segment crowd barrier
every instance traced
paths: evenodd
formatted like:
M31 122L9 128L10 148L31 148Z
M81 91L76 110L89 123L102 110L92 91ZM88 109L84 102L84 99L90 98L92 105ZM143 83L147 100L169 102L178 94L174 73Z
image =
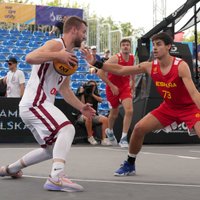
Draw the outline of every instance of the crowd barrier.
M36 141L33 136L29 130L24 124L21 119L19 115L19 110L18 106L20 99L18 98L0 98L0 143L31 143ZM172 131L167 133L162 130L156 132L149 133L145 138L144 144L183 144L200 143L200 139L196 136L189 136L188 133L187 128L184 124L180 124L177 128ZM62 99L56 99L55 104L60 110L62 110L75 127L76 131L74 143L85 143L87 140L87 136L86 131L84 126L76 123L76 118L73 114L75 110L68 104ZM134 102L134 114L129 133L129 138L133 128L137 121L141 119L144 115L156 107L162 101L159 99L145 99L138 101ZM122 127L123 125L124 111L122 107L120 107L120 112L115 124L114 129L115 134L118 141L120 140ZM101 137L101 127L97 126L95 131L96 135L100 140Z
M24 143L35 142L35 140L29 129L28 129L22 121L19 115L19 107L18 107L20 100L19 98L0 98L0 143ZM57 107L61 109L71 122L75 125L76 131L76 135L74 139L74 143L79 142L84 142L87 138L86 130L83 126L77 125L75 124L76 119L72 112L76 111L70 106L62 99L56 99L55 104Z

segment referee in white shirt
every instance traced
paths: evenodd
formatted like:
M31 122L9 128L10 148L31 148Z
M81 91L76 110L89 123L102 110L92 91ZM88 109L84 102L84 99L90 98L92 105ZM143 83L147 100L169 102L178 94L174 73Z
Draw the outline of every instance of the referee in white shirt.
M6 94L7 97L22 97L24 92L25 86L25 77L23 71L17 69L17 59L14 57L10 57L6 62L8 63L9 71L6 76L5 75L4 81L7 85L7 89Z

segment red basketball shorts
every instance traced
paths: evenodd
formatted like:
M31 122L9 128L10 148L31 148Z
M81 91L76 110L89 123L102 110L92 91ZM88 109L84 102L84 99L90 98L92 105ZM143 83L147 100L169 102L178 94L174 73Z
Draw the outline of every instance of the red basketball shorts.
M132 99L131 89L132 88L128 87L119 88L119 95L113 95L113 94L109 87L106 87L106 93L107 99L109 102L111 108L117 108L121 103L124 99L130 98Z
M153 115L159 120L161 124L165 127L172 124L174 122L176 122L178 124L185 122L188 128L191 129L196 123L196 122L200 121L200 111L195 104L187 106L184 106L172 107L163 102L158 108L154 109L151 113Z

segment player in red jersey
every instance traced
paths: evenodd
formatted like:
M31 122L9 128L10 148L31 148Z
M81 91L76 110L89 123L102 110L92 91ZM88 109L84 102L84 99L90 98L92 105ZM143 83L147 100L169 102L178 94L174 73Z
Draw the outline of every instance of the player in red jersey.
M160 106L142 118L135 126L130 140L128 156L127 160L123 163L119 169L115 171L114 175L121 176L135 174L135 164L136 156L141 150L145 135L155 130L161 129L169 125L173 122L182 123L180 122L185 122L190 130L192 127L200 138L200 94L192 81L190 69L186 62L178 58L173 57L169 53L173 40L167 33L158 33L152 37L154 61L150 62L143 62L136 66L124 67L117 65L112 65L112 69L108 64L101 64L95 63L94 65L105 70L113 73L126 75L130 74L147 73L151 76L156 86L158 91L164 100Z
M117 144L117 141L113 132L113 129L114 123L117 117L119 112L118 108L121 103L123 107L125 112L123 123L123 127L122 134L119 144L122 147L128 147L127 135L132 118L133 111L132 94L134 91L134 75L131 75L131 82L130 79L130 75L127 76L117 75L110 73L105 74L103 70L98 70L97 74L99 75L102 80L106 83L106 96L109 103L110 111L108 118L108 129L106 129L106 134L113 145ZM133 54L129 53L131 52L131 44L130 40L126 39L122 39L120 43L120 53L118 53L110 58L109 59L106 63L111 64L119 64L125 66L129 66L134 65L134 58Z

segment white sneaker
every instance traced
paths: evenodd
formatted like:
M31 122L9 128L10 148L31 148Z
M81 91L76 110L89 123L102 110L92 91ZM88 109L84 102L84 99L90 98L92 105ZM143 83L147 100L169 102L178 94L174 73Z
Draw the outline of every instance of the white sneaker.
M113 146L119 145L118 144L118 143L114 134L112 131L109 131L108 127L105 131L106 134L109 140Z
M101 145L106 146L112 146L112 145L108 138L103 138L105 139L101 140Z
M119 146L122 148L128 148L129 146L127 139L127 136L126 136L122 138L121 139L119 143Z
M66 176L62 173L61 172L58 176L58 177L53 178L49 177L44 185L44 189L46 190L53 191L57 191L74 192L80 192L84 191L84 188L80 185L71 181L71 180L66 177L68 176Z
M97 145L98 143L94 138L93 136L92 136L88 138L88 142L92 145Z

